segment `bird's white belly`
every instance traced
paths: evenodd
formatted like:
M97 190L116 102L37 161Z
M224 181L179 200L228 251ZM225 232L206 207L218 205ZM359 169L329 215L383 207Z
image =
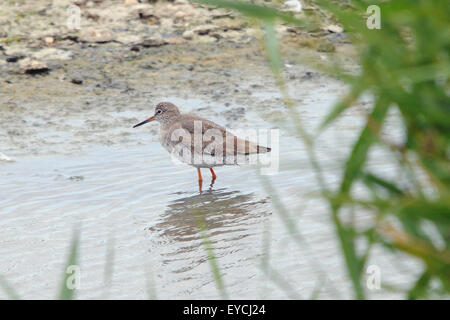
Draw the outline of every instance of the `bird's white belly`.
M171 156L172 160L177 163L181 162L193 166L197 168L209 168L227 165L236 165L235 157L214 156L206 152L203 152L203 147L200 143L193 148L182 143L175 141L171 141L171 136L167 134L165 135L160 132L159 135L160 142L163 147L168 151Z

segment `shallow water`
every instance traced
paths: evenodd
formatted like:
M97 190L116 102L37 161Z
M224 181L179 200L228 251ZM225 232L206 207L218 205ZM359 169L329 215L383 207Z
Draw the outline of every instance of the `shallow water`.
M81 283L78 298L143 299L153 297L171 299L195 298L199 299L223 297L217 289L202 240L205 233L209 237L225 283L227 297L240 299L249 298L351 298L352 292L326 203L313 194L317 189L314 172L310 168L304 147L285 123L280 132L280 167L278 173L261 177L255 166L225 167L216 170L218 178L212 187L208 186L209 172L204 170L203 194L198 193L196 171L191 167L173 164L165 150L155 141L140 146L88 148L83 153L67 156L18 157L16 163L2 163L0 175L0 212L0 257L0 271L24 298L54 298L58 289L73 229L77 223L81 223L81 249L80 253ZM339 178L339 168L362 123L364 112L347 112L336 124L321 135L317 143L317 155L324 168L325 177L331 188ZM340 85L334 84L304 96L301 114L311 133L335 99ZM399 285L409 284L408 272L420 269L410 260L399 261L379 247L370 262L379 266L386 281ZM383 174L394 175L395 168L386 166L387 154L377 150L371 164ZM104 279L108 242L114 248L112 281L110 285ZM268 180L289 212L289 218L274 210L277 201L267 188ZM400 298L394 293L376 291L370 293L373 298ZM256 128L270 128L271 123L260 118L253 117ZM129 130L143 139L151 137L147 130ZM363 224L371 218L362 212L359 217ZM388 132L400 131L395 120ZM286 219L294 225L296 229L289 229Z

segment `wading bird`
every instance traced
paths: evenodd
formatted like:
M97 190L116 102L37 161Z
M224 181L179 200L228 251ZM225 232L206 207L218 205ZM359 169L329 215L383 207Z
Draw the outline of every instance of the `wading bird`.
M160 123L159 134L159 140L163 147L177 159L194 167L197 168L199 189L200 193L202 192L202 177L200 168L209 168L212 175L211 188L217 176L212 168L218 166L238 164L239 156L248 156L252 154L266 153L271 151L271 148L260 146L253 142L238 138L223 127L209 120L190 114L181 114L177 106L169 102L161 102L155 107L155 111L153 116L135 125L134 128L155 120Z

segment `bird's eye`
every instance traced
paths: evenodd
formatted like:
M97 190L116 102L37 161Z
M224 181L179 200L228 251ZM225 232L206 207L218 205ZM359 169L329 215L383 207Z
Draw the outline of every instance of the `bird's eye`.
M160 110L159 108L156 113L159 114L163 113L162 112L161 108Z

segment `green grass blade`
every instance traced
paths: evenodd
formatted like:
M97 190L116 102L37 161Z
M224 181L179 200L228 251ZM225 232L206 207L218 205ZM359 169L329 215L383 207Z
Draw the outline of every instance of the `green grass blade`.
M430 283L431 278L430 274L426 271L425 271L418 280L415 284L413 288L408 292L408 299L412 300L419 299L425 297Z
M377 136L388 110L388 106L385 101L379 98L375 107L368 119L366 125L361 134L358 140L354 146L351 154L347 161L342 182L340 188L342 193L348 193L354 181L360 174L370 148L377 138Z
M302 299L302 298L297 291L290 283L290 281L284 278L280 273L269 266L268 265L267 269L263 269L264 274L274 282L279 287L280 287L287 296L290 299L297 300Z
M207 229L205 222L199 219L198 224L201 233L202 243L205 249L212 273L216 284L222 299L228 299L228 297L224 283L221 275L220 268L218 264L216 255L215 255L213 247L208 235L206 231Z
M363 172L361 175L362 180L367 184L370 185L376 185L381 187L390 192L391 195L400 196L404 195L404 192L397 186L392 182L386 180L374 174L366 172Z
M152 271L149 264L147 264L147 266L145 270L146 285L146 289L147 295L149 300L156 300L158 299L156 291L155 284Z
M67 268L70 266L76 266L77 262L79 246L79 240L80 232L78 227L76 227L73 233L73 237L72 237L70 249L67 261L65 265L62 280L60 287L60 291L57 299L64 300L73 300L75 297L75 293L76 289L70 289L68 286L68 282L71 278L71 274L67 273Z
M1 274L0 277L0 286L1 286L8 297L13 300L19 300L20 298L16 291L15 290L7 281Z
M337 102L333 108L320 124L319 129L321 130L328 126L332 122L339 116L347 109L351 107L363 92L365 90L365 86L362 84L358 84L353 86L351 90L344 98Z
M264 20L268 20L279 19L292 24L301 25L305 24L302 20L295 18L292 14L284 13L272 8L257 5L246 2L237 1L219 0L193 0L195 2L203 4L216 6L229 9L233 9L239 12L248 17L261 19Z
M263 20L263 25L265 33L265 41L267 54L273 73L277 76L281 73L282 61L277 36L275 30L273 21L268 19Z
M110 296L109 295L112 284L112 279L114 268L114 258L115 254L114 245L115 241L114 236L112 233L108 239L106 257L105 261L104 276L103 280L104 288L104 292L103 294L105 299Z
M333 210L333 220L336 227L337 233L347 268L348 274L352 282L356 299L364 299L365 297L364 291L361 282L361 278L363 267L363 263L362 259L358 258L356 251L355 242L355 236L353 228L348 228L343 225L338 215L338 209L336 206Z

